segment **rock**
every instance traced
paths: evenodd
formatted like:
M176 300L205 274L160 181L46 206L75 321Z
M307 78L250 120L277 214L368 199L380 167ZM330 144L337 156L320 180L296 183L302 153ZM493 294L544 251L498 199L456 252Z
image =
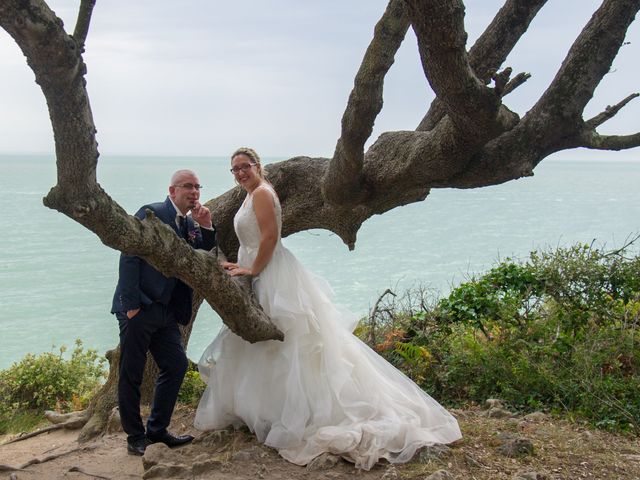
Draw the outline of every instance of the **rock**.
M192 462L195 463L199 462L203 462L211 460L212 456L210 454L206 453L202 453L193 458Z
M511 418L515 415L514 414L501 407L492 407L486 412L485 416L489 418Z
M582 434L579 434L587 440L591 440L594 438L594 434L591 432L587 430L584 431L580 433Z
M220 470L223 462L215 459L209 458L203 459L201 458L207 454L202 454L197 457L193 460L192 467L192 472L193 476L197 477L208 473L214 471Z
M107 433L115 433L123 431L118 407L114 407L109 414L107 421L106 428Z
M310 471L314 471L327 470L332 468L336 466L340 460L340 457L329 453L324 453L312 459L307 465L306 469Z
M50 423L57 424L66 423L71 421L75 421L79 419L83 419L85 423L88 419L87 411L79 411L62 414L55 411L48 410L43 413L45 417Z
M627 460L636 461L640 462L640 455L636 454L622 454L621 456Z
M189 479L193 478L191 470L188 466L179 464L177 465L155 465L145 472L142 477L144 479L158 478L175 479Z
M425 480L454 480L455 478L451 473L445 470L439 470L426 477L425 476Z
M510 432L498 432L496 435L499 440L503 443L505 443L516 438L520 438L515 434Z
M465 463L469 466L475 468L481 468L483 465L475 459L470 455L469 454L465 454L464 459Z
M532 442L530 440L523 438L514 438L506 441L505 443L498 447L498 451L502 454L508 457L515 457L529 455L533 453L534 449Z
M259 446L253 446L253 447L243 450L236 452L232 457L232 461L237 462L257 462L269 454Z
M485 401L485 409L498 408L504 408L503 400L491 398Z
M258 469L256 473L256 476L260 479L264 479L269 474L269 470L267 466L263 464L261 464Z
M232 430L227 429L225 430L221 430L209 431L202 434L195 438L192 443L195 444L201 444L205 447L210 448L215 446L226 442L230 439L233 434Z
M428 463L432 461L441 460L445 458L450 455L450 448L443 444L436 444L424 447L420 449L416 459L420 463Z
M380 478L380 480L395 480L399 478L399 476L397 470L393 465L389 465L383 474Z
M549 478L545 475L537 472L518 472L513 478L513 480L546 480Z
M147 447L144 455L142 458L143 468L147 470L159 464L168 463L167 458L171 456L172 453L170 448L164 444L159 442L159 443L152 444Z
M547 416L544 412L537 411L524 416L524 420L531 422L539 422L547 420Z

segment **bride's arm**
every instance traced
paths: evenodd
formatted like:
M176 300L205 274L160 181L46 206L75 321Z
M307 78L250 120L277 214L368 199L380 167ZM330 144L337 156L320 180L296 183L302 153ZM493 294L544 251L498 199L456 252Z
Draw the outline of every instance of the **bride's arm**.
M239 268L230 271L231 276L240 275L248 275L257 276L266 266L271 258L278 240L278 232L274 201L272 194L265 188L258 187L252 192L253 200L253 206L261 236L258 252L251 269Z

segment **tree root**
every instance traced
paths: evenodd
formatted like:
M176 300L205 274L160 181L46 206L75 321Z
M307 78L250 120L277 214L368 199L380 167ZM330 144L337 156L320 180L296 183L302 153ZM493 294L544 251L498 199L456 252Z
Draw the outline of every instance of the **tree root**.
M67 417L66 421L52 425L27 433L21 435L2 444L3 445L14 443L31 438L32 438L41 434L61 429L65 429L72 430L80 428L87 423L88 417L83 414L77 414L72 416ZM56 421L48 417L52 421Z
M45 463L70 454L80 451L89 451L97 448L97 444L93 445L78 447L62 452L55 454L50 455L40 458L34 458L16 467L8 465L0 465L0 471L23 471L28 467L32 465ZM99 478L106 479L106 477L100 477L96 475L93 475L94 477ZM82 473L87 473L83 472L79 472Z
M105 480L111 480L111 478L109 477L99 475L94 473L90 473L85 471L81 468L77 466L73 466L67 471L72 472L77 472L90 477Z
M52 425L27 433L23 434L17 437L3 443L2 445L5 445L22 441L27 439L32 438L41 434L46 433L64 428L64 424L56 424Z
M0 472L17 471L25 470L23 468L10 466L11 465L1 464L0 465Z

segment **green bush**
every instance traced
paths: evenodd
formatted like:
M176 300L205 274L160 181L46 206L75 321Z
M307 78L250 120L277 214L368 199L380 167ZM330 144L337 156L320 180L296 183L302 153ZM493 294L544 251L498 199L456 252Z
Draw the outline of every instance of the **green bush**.
M65 412L84 408L105 377L104 359L99 359L95 350L90 349L85 351L80 340L76 340L75 347L69 359L63 358L67 348L62 346L57 354L49 352L38 355L27 354L24 358L7 369L0 371L0 431L3 424L7 425L10 417L23 413L32 411L41 412L47 409L54 409Z
M181 403L193 406L197 405L206 387L206 385L200 377L200 375L197 369L197 365L189 360L189 367L186 373L178 395L178 401Z
M461 284L446 297L435 301L425 301L414 293L409 295L420 300L410 308L404 307L380 321L374 320L360 326L359 333L375 349L442 402L456 404L479 403L490 397L500 397L516 409L523 411L543 409L582 417L603 428L640 431L640 257L628 254L631 243L621 249L609 252L585 244L544 252L533 252L525 263L506 259L485 274ZM386 306L379 310L386 312L393 309Z

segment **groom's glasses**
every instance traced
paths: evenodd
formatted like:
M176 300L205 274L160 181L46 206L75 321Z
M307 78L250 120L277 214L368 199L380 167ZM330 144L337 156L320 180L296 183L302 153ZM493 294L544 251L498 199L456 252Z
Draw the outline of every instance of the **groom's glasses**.
M184 184L177 184L172 186L176 187L183 188L183 189L192 190L194 189L198 191L203 188L203 186L199 184L186 183Z
M256 163L246 163L238 166L234 166L234 167L230 169L230 171L233 175L237 175L238 174L242 171L242 172L246 172L249 171L252 166L256 165Z

